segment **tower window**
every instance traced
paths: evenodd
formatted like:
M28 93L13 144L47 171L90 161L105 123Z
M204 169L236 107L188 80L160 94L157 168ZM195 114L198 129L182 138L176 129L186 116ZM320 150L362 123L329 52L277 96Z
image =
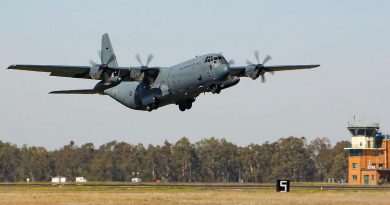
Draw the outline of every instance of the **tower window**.
M362 156L363 154L362 150L360 149L356 149L358 150L350 150L349 152L350 156Z

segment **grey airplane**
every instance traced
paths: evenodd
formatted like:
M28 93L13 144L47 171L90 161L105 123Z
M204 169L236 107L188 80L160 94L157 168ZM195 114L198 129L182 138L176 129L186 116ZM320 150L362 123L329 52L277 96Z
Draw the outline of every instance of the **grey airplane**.
M248 77L254 80L260 77L261 81L265 83L265 73L271 73L279 71L316 68L320 65L299 65L265 66L266 62L272 58L269 55L260 63L258 51L255 51L256 64L248 61L246 66L232 66L234 62L228 61L220 54L216 53L212 53L200 56L170 67L150 67L148 66L154 55L148 56L144 65L139 55L135 56L141 66L133 67L120 67L119 68L108 33L102 35L101 51L99 52L101 64L90 61L90 66L45 65L12 65L7 68L12 69L43 72L48 72L52 76L100 80L92 89L52 91L50 94L95 94L108 95L117 101L131 109L147 111L151 111L170 104L176 104L182 112L191 108L194 101L201 93L210 92L214 94L218 94L224 89L234 86L239 83L241 77Z

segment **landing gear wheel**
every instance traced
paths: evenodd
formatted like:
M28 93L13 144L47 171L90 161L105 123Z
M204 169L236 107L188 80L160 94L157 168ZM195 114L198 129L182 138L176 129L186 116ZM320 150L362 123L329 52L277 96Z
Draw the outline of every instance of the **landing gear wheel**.
M186 105L186 109L191 109L192 107L192 102L187 102L189 103L185 104Z
M213 94L219 94L221 91L220 87L216 85L212 87L211 92Z
M148 110L146 111L152 112L150 111L155 110L159 108L159 101L157 98L155 102L148 105L147 105L146 109Z
M185 104L179 104L179 110L181 111L185 111L186 109L186 108Z
M156 99L154 103L152 105L153 110L154 109L158 109L159 107L159 103L160 105L159 100L160 99Z
M189 99L184 101L183 101L180 103L178 103L179 108L181 111L185 111L185 110L193 108L192 107L192 103L196 100L194 99Z

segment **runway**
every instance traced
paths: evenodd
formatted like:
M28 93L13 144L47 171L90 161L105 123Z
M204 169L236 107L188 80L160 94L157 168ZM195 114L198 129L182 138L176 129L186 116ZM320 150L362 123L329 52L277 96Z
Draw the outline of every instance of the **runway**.
M163 183L159 184L155 183L83 183L85 184L67 183L62 184L54 183L0 183L0 187L26 187L24 188L33 187L51 187L55 186L74 187L78 186L89 187L96 187L115 188L119 187L126 188L159 188L176 189L195 188L199 189L232 190L256 190L275 189L275 185L271 184L256 184L244 183L240 184L236 183L222 183L224 184L216 183ZM390 185L370 186L372 185L357 185L335 184L311 185L299 184L295 184L293 182L290 188L292 190L359 190L390 190Z

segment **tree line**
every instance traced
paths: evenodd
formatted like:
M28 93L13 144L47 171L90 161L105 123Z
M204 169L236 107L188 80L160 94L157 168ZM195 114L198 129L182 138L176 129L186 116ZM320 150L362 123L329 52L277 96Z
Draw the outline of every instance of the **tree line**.
M294 181L324 181L328 178L347 178L347 154L343 148L351 146L349 141L341 141L332 146L328 138L317 138L308 143L304 137L294 137L282 138L273 143L267 142L260 144L251 144L247 146L238 146L224 139L210 138L201 140L197 143L192 143L185 136L174 143L165 141L163 145L150 145L146 147L141 144L134 145L123 142L111 141L97 148L90 142L77 147L73 141L59 149L50 151L42 147L30 146L18 146L0 141L0 181L7 182L25 181L28 177L32 181L48 181L54 176L64 176L71 180L81 175L91 181L130 181L134 177L140 177L144 181L153 181L157 180L175 182L273 182L277 178L288 178Z

